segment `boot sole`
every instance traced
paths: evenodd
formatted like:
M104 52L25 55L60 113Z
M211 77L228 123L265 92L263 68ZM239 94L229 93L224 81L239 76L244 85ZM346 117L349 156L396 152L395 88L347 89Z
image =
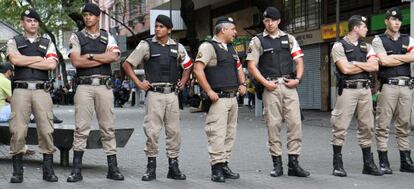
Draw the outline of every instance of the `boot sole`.
M145 179L143 178L140 180L144 181L152 181L156 179L156 177L151 178Z
M372 173L367 171L363 171L362 174L365 174L375 176L383 176L383 174Z
M75 180L71 180L67 179L67 182L73 183L78 182L83 180L83 177L80 178Z
M414 173L414 170L412 170L400 169L400 172L413 173Z
M219 180L211 179L213 182L217 182L224 183L225 182L224 178L223 180Z
M310 174L306 175L299 175L294 173L288 172L288 176L292 176L301 177L306 177L310 176Z
M179 178L171 176L167 176L168 179L179 180L186 180L186 178Z
M10 180L10 183L22 183L23 182L23 178L21 181L16 181Z

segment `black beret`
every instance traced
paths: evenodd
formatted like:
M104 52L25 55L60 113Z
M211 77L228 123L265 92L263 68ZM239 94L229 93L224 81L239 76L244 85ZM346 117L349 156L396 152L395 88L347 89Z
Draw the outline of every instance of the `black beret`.
M85 12L89 12L96 16L100 16L101 12L101 11L98 5L91 3L86 3L84 6L83 10L82 8L82 13Z
M21 18L23 21L23 17L33 18L40 22L41 20L39 15L35 10L31 9L29 9L25 10L23 13L22 11Z
M348 21L349 23L354 22L364 22L366 24L367 22L367 18L363 16L359 15L354 15L350 17Z
M397 18L401 21L403 20L403 16L402 13L399 8L395 7L391 7L393 8L388 9L385 14L386 17L384 18L389 19L390 17L394 17Z
M157 22L161 23L162 24L166 27L170 29L173 28L173 24L171 19L168 16L160 14L160 15L157 16L156 21Z
M221 17L217 19L215 25L216 26L223 23L230 23L235 24L234 21L234 19L230 17Z
M271 7L267 7L263 14L263 17L266 18L270 18L274 20L280 19L280 12L277 8L270 6Z
M4 73L8 71L9 70L13 71L14 70L13 66L9 63L8 62L4 62L0 64L0 73Z

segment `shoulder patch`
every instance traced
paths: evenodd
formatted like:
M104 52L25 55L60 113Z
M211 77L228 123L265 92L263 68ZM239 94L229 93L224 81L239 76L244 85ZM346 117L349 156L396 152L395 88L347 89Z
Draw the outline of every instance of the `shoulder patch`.
M201 59L203 56L202 52L200 50L197 54L196 59Z

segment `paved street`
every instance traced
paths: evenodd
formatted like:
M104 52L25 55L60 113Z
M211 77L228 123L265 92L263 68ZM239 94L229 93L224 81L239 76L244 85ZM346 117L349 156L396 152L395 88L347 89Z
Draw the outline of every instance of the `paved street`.
M180 168L187 176L187 181L174 181L166 178L168 165L164 147L164 133L160 137L160 156L157 163L157 180L152 182L144 182L140 180L146 165L146 158L143 150L145 142L145 136L142 128L144 111L142 107L115 108L116 118L116 127L121 128L131 127L136 129L125 148L118 149L118 161L121 171L126 177L125 181L114 181L106 179L106 157L102 150L86 150L84 158L83 181L78 183L67 183L66 179L70 172L70 168L58 166L59 152L55 153L55 171L59 179L59 183L47 183L41 179L41 154L25 157L24 163L25 167L24 184L10 184L9 180L12 172L11 158L8 154L8 146L0 146L0 188L58 188L62 189L71 188L172 188L271 188L374 188L411 188L412 181L414 174L404 173L399 172L399 154L396 148L395 135L391 134L389 158L394 174L378 177L362 175L362 155L356 141L355 123L349 131L343 153L345 169L348 173L348 177L344 178L335 177L331 175L332 164L330 139L329 112L304 111L305 119L303 129L303 146L302 155L299 160L303 168L310 170L311 174L310 178L300 178L287 176L287 155L283 156L285 176L277 178L270 177L269 173L272 168L272 162L266 146L267 138L267 131L261 118L255 118L253 111L245 107L240 108L237 138L231 160L230 165L233 170L241 174L241 178L237 180L226 180L226 183L214 183L210 181L210 168L208 160L206 136L204 132L204 125L205 115L201 113L190 113L188 108L181 112L181 122L183 135L182 152L180 158ZM55 108L55 112L58 117L64 120L64 124L74 124L74 106L60 106ZM97 128L96 120L92 126ZM377 162L377 153L373 153ZM285 128L282 133L287 133ZM34 145L29 148L36 148ZM287 141L285 136L283 141Z

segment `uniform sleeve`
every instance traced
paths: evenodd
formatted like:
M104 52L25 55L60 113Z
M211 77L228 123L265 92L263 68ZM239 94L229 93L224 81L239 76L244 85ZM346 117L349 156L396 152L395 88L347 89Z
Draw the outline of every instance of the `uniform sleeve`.
M407 50L409 53L414 52L414 38L410 36L409 39L409 44Z
M214 49L214 48L210 43L206 42L200 45L196 58L196 62L200 62L204 63L205 66L210 65L212 61L218 59L214 56L213 56L215 52Z
M376 36L373 40L372 43L372 47L376 54L386 54L386 51L380 38L381 37Z
M128 62L135 67L136 67L141 64L142 64L142 62L149 59L150 54L149 50L149 46L147 42L143 41L141 41L136 48L128 57L126 61Z
M246 60L249 61L255 61L253 62L257 65L259 61L260 56L262 55L263 51L261 44L261 43L258 37L253 37L249 44L247 56Z
M76 34L73 33L70 38L69 41L69 55L74 52L80 53L81 52L81 48L80 46L78 36L77 38Z
M116 40L115 39L112 35L108 33L108 41L107 50L108 52L112 52L121 53L121 52L118 45Z
M294 60L300 57L303 57L304 55L304 54L297 41L294 36L293 36L289 34L288 33L289 43L291 45L290 49L291 47L291 55L293 59Z
M331 55L332 58L334 63L335 63L340 60L343 59L347 60L344 50L343 45L341 43L337 42L333 45L333 46L332 50Z
M242 66L241 61L238 55L235 56L237 56L237 60L236 65L237 70L242 69ZM233 46L234 51L237 52L234 48Z
M378 57L376 53L371 45L372 44L367 43L367 52L368 50L367 56L367 60L371 58L376 58Z
M59 61L58 58L56 51L55 45L51 42L49 44L45 58L48 59L53 59L57 62Z
M21 54L20 53L17 48L16 42L13 38L11 39L7 42L6 58L7 57L12 53L17 53Z
M186 50L182 44L179 44L178 47L179 57L180 57L179 59L181 67L185 70L191 68L193 64L192 60L189 56Z

